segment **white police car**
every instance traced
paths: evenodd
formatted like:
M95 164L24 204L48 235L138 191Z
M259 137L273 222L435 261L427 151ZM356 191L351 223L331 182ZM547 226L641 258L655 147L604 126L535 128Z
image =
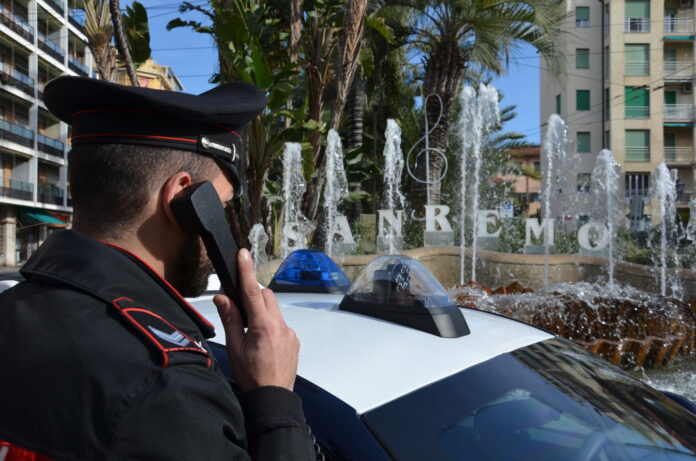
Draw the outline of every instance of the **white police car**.
M303 399L306 416L326 459L347 460L692 460L696 459L696 405L682 397L656 391L574 344L534 327L501 316L453 306L444 289L422 265L407 257L384 256L370 263L344 296L349 283L336 264L320 253L305 251L294 254L280 266L272 284L286 321L297 333L302 342L296 391ZM223 332L211 295L191 300L193 305ZM210 340L223 369L227 369L227 357L220 337Z

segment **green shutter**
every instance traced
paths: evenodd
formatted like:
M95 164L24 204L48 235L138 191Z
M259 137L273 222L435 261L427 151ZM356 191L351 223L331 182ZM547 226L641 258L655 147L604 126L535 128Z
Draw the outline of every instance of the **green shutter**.
M576 110L590 110L590 90L576 90Z
M556 95L556 114L560 115L561 113L561 95L559 94L560 95Z
M626 147L649 147L649 130L626 130Z
M649 91L644 88L627 86L625 89L625 105L630 107L643 106L649 106Z
M576 69L589 69L589 49L582 48L578 48L576 51Z
M664 103L667 104L672 105L676 104L676 92L674 91L665 91L664 94Z
M676 16L677 12L677 8L673 7L665 7L664 10L664 15L667 17L672 16L672 17Z
M610 92L609 88L605 88L605 93L604 110L605 112L604 117L605 121L610 119L610 105L611 107L610 100Z
M611 149L611 141L610 130L606 130L604 134L604 148L607 149Z
M664 49L663 54L664 52L664 61L667 62L676 62L677 59L676 54L676 49Z
M625 18L650 18L650 4L649 0L627 0L625 3Z
M625 73L628 75L648 75L649 71L649 45L645 44L625 44Z
M576 7L576 21L589 21L589 7Z
M587 153L591 152L591 136L589 132L577 132L577 152L582 153Z

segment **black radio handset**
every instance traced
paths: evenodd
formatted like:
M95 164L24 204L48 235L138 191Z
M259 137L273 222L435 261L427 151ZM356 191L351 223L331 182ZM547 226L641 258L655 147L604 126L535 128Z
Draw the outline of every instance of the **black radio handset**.
M239 249L225 216L225 211L217 192L211 183L206 181L191 187L191 191L181 197L172 200L171 205L173 213L179 224L185 232L198 235L201 237L209 258L219 278L223 292L232 299L240 311L244 325L247 326L247 316L240 295L237 266L237 254Z

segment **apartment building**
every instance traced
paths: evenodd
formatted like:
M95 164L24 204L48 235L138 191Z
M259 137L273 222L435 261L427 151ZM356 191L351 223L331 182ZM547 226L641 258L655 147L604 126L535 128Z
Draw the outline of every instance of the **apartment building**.
M69 225L71 212L67 179L67 158L69 127L50 114L43 103L43 88L48 81L60 75L92 76L92 59L83 30L84 16L82 0L0 0L0 265L15 266L27 259L52 230Z
M542 133L550 116L556 112L568 123L568 133L578 154L579 159L572 187L579 192L589 192L589 178L598 152L603 148L611 149L621 167L623 193L626 198L626 205L650 215L652 208L649 200L635 201L647 197L654 168L662 162L678 171L677 206L682 217L688 219L688 202L696 196L696 162L694 138L694 100L693 82L696 61L694 55L695 18L692 0L566 0L565 6L568 14L563 45L566 61L565 71L558 77L554 77L546 62L541 61L541 115ZM591 200L586 200L584 212L589 212L593 205Z

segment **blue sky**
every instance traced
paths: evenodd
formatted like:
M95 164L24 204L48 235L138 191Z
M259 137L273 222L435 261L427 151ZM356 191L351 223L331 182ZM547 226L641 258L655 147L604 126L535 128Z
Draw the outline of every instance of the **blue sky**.
M180 16L178 9L179 2L175 0L141 0L148 10L150 24L152 56L158 63L172 67L184 86L185 91L196 94L212 88L208 82L209 76L216 70L216 60L215 49L208 35L199 34L187 29L166 30L166 25L170 20ZM539 61L531 47L521 47L511 60L507 74L494 79L493 83L505 96L504 103L517 105L518 116L506 125L507 130L519 132L527 136L527 141L539 143ZM183 19L202 19L201 15L187 13ZM193 0L191 3L205 5L208 0Z

